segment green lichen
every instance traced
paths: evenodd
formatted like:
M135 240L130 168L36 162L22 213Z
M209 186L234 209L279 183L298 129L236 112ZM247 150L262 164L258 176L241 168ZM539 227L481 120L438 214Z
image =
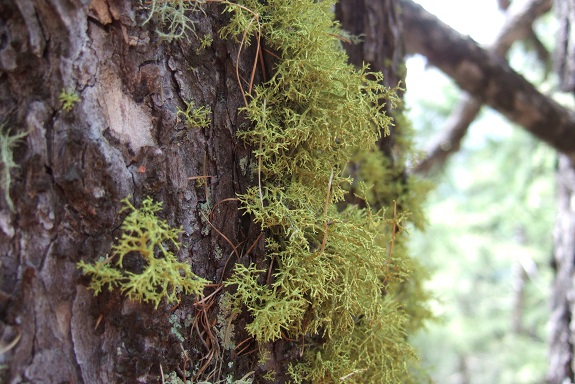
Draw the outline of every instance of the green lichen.
M184 342L185 338L182 333L186 331L193 324L194 320L189 312L183 320L177 313L172 313L168 318L168 322L172 325L170 331L170 332L180 343Z
M68 91L64 90L63 88L59 96L59 99L62 104L62 108L67 112L70 112L75 104L80 101L80 99L79 95L72 90Z
M221 0L230 22L220 31L220 37L234 39L242 47L264 41L265 51L276 58L270 80L255 87L246 97L246 106L240 111L253 125L236 133L254 150L257 185L238 197L245 213L250 214L265 234L268 261L273 265L272 274L253 265L236 265L233 274L223 284L233 291L233 305L236 311L247 309L251 318L245 329L260 343L282 340L296 340L305 346L302 361L292 363L288 369L294 382L327 382L386 383L409 382L408 366L416 360L405 333L417 329L428 313L423 302L426 298L420 284L412 284L412 272L419 268L407 254L405 224L422 226L420 183L404 175L404 158L397 156L393 162L377 149L375 143L388 133L393 120L384 111L397 105L396 90L384 87L382 74L371 72L367 66L357 69L347 63L340 37L345 36L333 18L334 1L294 0L246 0L235 2ZM343 204L350 193L349 185L353 185L351 199L359 204ZM359 166L360 172L347 172L350 162ZM362 188L360 181L367 182L370 188Z
M228 292L224 292L218 301L218 311L216 329L216 335L218 336L220 343L224 350L232 350L237 347L234 341L235 337L235 326L234 321L241 311L237 309L237 306L234 306L234 300Z
M213 41L213 36L210 34L205 34L200 40L200 46L196 49L196 53L198 54L203 50L204 50L212 45Z
M245 115L254 124L252 129L239 132L238 136L254 147L261 183L239 196L243 207L268 235L265 249L276 267L270 284L261 284L266 272L251 266L236 265L235 274L224 284L235 286L237 303L248 309L253 320L246 328L251 335L261 342L275 341L283 337L303 340L307 346L303 362L291 366L290 372L294 381L326 382L344 380L365 383L399 382L407 375L406 364L416 356L406 341L405 331L409 320L395 292L409 276L411 264L404 252L390 252L391 243L405 235L392 229L407 217L405 210L394 216L393 211L385 208L372 209L368 201L378 198L362 195L364 208L349 204L342 212L335 207L346 195L345 182L352 181L344 175L347 163L358 153L379 153L374 148L381 132L387 133L392 120L384 113L385 103L394 107L397 101L394 90L382 86L382 74L369 72L367 67L357 69L348 64L338 38L339 30L332 14L333 1L314 2L310 0L268 1L265 5L254 0L240 2L244 8L228 6L232 21L222 32L222 37L264 34L266 46L279 56L273 76L267 83L256 86L244 111ZM408 188L395 179L393 196L403 196ZM376 164L384 167L382 172L396 173L388 164ZM392 200L378 200L392 205ZM259 24L253 22L256 14Z
M248 377L254 374L251 372L240 379L236 380L231 376L227 376L225 379L213 382L209 381L193 381L194 384L253 384L253 379ZM176 372L172 372L165 376L163 381L167 384L192 384L192 380L186 380L185 382L180 378Z
M259 341L267 342L280 339L282 329L289 329L299 324L306 310L307 302L300 291L296 289L289 291L289 297L286 296L286 292L281 292L277 289L271 289L267 286L258 283L258 277L266 271L256 269L253 265L248 268L238 263L232 277L223 283L227 286L234 285L238 288L235 295L236 307L246 306L254 318L253 322L246 326L247 331Z
M209 218L211 213L212 205L208 202L202 202L198 204L198 211L201 224L202 224L201 233L204 236L208 236L210 233L212 227L211 226Z
M166 221L159 219L156 215L161 208L161 203L153 202L151 198L146 198L142 203L142 208L136 209L126 197L121 201L125 204L120 212L129 211L121 227L122 235L112 247L112 254L104 260L100 260L93 264L88 264L83 261L79 262L78 266L84 273L92 278L89 287L97 296L106 286L110 290L117 288L131 300L154 303L156 309L164 298L168 304L179 300L178 296L180 292L193 295L202 295L203 289L209 282L195 275L189 264L178 261L168 245L178 248L178 240L180 229L170 227ZM125 258L144 264L143 270L134 272L126 269L124 265Z
M21 132L11 136L9 129L6 129L5 124L0 124L0 184L4 192L4 197L9 209L13 212L15 212L14 203L10 195L10 187L12 179L11 176L11 170L18 167L13 158L13 151L14 149L28 133L26 132Z
M211 122L210 116L212 112L210 107L202 106L196 107L193 101L185 102L187 108L184 110L178 108L177 116L182 117L188 128L205 128L209 126Z
M152 21L156 24L156 33L161 37L167 40L182 39L182 38L189 39L189 34L196 35L195 28L195 21L189 16L197 12L203 12L201 5L205 4L205 1L182 0L152 0L148 2L141 1L145 4L145 8L149 10L148 18L144 21L144 25Z
M247 157L241 157L239 163L240 169L242 173L242 175L246 176L248 168L249 160Z

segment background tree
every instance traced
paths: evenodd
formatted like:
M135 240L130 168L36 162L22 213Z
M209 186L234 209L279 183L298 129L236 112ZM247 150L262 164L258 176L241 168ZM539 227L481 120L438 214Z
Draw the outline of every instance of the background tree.
M559 153L557 175L557 216L554 233L554 266L556 274L552 295L552 301L549 367L547 379L550 384L561 383L567 381L575 382L575 359L574 355L575 337L573 318L575 307L574 299L575 287L573 280L573 267L575 263L574 223L575 215L571 202L575 188L573 180L575 170L572 157ZM557 37L556 56L556 68L559 75L559 84L562 91L574 93L575 89L575 52L573 48L575 41L571 32L575 22L575 2L571 0L557 0L555 3L556 15L559 21L559 29Z
M426 172L435 161L441 162L450 153L459 147L459 143L482 102L488 104L560 151L558 178L558 217L555 231L554 264L556 275L552 296L553 308L551 320L550 362L546 381L554 383L573 381L571 329L571 304L568 298L572 290L570 280L572 264L570 245L571 232L567 199L571 193L568 181L571 177L569 173L573 140L568 138L573 131L571 120L572 113L529 87L524 80L514 75L505 64L478 48L475 43L456 34L437 23L434 18L409 2L405 2L406 23L416 28L406 28L407 39L411 48L423 54L435 65L450 76L475 99L463 102L453 115L452 123L433 147L428 159L420 164L419 170ZM557 62L561 88L570 92L570 87L569 40L565 31L569 30L569 19L573 14L570 2L556 2L556 10L561 26L558 35ZM535 15L550 8L551 1L531 1L525 3L524 10L511 15L508 28L514 25L518 28L504 29L500 37L520 36L534 38L530 26ZM540 108L534 104L527 109L535 113L529 113L523 108L535 100L544 100L544 107ZM492 81L502 75L499 85L507 84L501 88ZM537 127L539 121L542 125L538 126L548 133L542 135ZM555 139L565 140L562 146L554 143ZM553 109L552 117L540 118ZM513 16L518 16L517 23L513 23ZM470 56L475 64L468 65ZM437 38L436 32L442 34L442 38ZM493 71L486 69L490 67L499 69Z

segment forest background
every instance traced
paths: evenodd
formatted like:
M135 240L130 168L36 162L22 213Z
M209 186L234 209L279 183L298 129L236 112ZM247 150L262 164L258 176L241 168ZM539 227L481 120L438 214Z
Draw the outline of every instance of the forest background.
M471 125L457 152L444 164L428 175L437 184L427 203L428 214L431 219L426 231L412 233L413 254L421 256L422 262L433 270L429 287L436 296L434 307L439 319L414 339L431 374L437 383L539 383L544 381L547 368L547 345L550 298L552 282L552 235L555 216L555 184L556 154L553 150L489 108L483 108L481 114ZM450 78L428 64L423 56L413 56L408 60L406 103L417 134L418 147L424 150L430 147L445 127L459 100L466 96ZM420 4L462 34L468 34L485 47L493 42L505 21L505 14L496 1L448 1L438 2L419 0ZM541 61L533 44L523 41L513 46L508 58L513 68L564 105L572 106L572 97L558 91L557 77L551 70L550 56ZM554 51L557 22L551 12L534 22L534 29L548 51Z

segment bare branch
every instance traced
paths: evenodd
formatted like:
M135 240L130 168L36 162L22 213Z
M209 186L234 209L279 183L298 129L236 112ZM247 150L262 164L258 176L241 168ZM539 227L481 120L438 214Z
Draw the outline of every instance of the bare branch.
M413 168L413 172L425 175L430 173L431 171L440 167L446 162L450 155L456 152L460 149L462 139L466 134L470 125L478 115L482 106L481 101L468 95L464 95L453 110L449 118L446 123L446 127L436 136L426 150L426 156Z
M434 169L438 169L446 162L450 155L460 150L462 140L465 136L469 127L481 110L482 103L473 97L465 95L460 100L447 121L446 126L426 150L426 157L414 167L413 171L420 174L428 174ZM505 57L513 42L531 37L537 39L532 29L532 24L535 19L550 10L552 5L552 0L532 0L526 3L515 2L513 6L509 7L506 13L506 21L491 47L490 50L501 57Z
M489 105L504 115L556 149L575 159L575 119L572 112L561 106L553 100L540 93L536 88L521 76L512 70L504 60L493 53L481 48L471 38L463 36L440 21L421 7L409 0L401 0L407 47L426 56L429 62L454 79L459 86L483 103ZM547 6L548 1L538 0L541 7Z
M511 5L506 14L506 21L491 48L493 52L502 57L504 57L511 46L516 41L533 37L532 23L540 16L551 10L553 2L552 0L532 0L525 3L517 2Z

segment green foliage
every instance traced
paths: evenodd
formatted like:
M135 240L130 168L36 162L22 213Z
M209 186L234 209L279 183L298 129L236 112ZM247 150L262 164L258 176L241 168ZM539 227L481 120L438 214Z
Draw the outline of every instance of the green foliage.
M424 263L435 270L429 285L442 300L435 303L434 308L444 321L429 326L429 332L414 339L425 365L432 367L432 377L439 383L456 383L455 377L467 374L469 384L490 383L506 383L529 384L544 382L547 368L547 333L549 288L552 282L552 273L549 263L552 246L550 232L555 216L554 195L556 156L550 148L520 129L514 129L502 138L473 132L475 140L468 141L445 170L438 188L430 196L428 210L433 222L425 234L415 233L411 242L414 252L425 257ZM494 125L492 116L487 122L479 120L478 132ZM504 121L496 125L498 135L505 131Z
M91 276L91 281L89 288L97 295L107 286L109 290L117 287L132 300L148 302L153 302L156 309L163 298L169 303L178 301L178 292L196 295L201 295L204 287L208 282L194 274L189 264L177 261L176 257L173 252L168 249L168 243L177 248L180 229L170 227L167 222L158 218L156 214L161 208L161 203L154 203L151 198L146 198L142 203L142 208L136 209L126 197L122 200L125 206L120 210L129 212L121 227L123 234L112 249L112 255L106 259L98 261L94 264L88 264L83 261L79 262L78 266L84 274ZM124 267L124 259L130 259L144 264L143 271L131 272Z
M196 108L194 102L190 101L191 102L185 102L186 106L186 110L182 110L178 108L177 116L182 116L188 128L204 128L209 126L211 122L210 116L212 112L210 107L202 106Z
M80 98L78 94L71 90L72 91L67 91L63 88L59 96L59 98L60 102L63 103L62 107L66 112L70 112L75 104L80 101Z
M1 169L0 180L0 184L4 192L4 197L11 211L14 212L15 210L14 204L9 192L11 181L11 170L18 167L13 158L13 151L20 141L24 137L29 133L23 132L11 136L9 130L5 128L5 124L0 124L0 163Z

